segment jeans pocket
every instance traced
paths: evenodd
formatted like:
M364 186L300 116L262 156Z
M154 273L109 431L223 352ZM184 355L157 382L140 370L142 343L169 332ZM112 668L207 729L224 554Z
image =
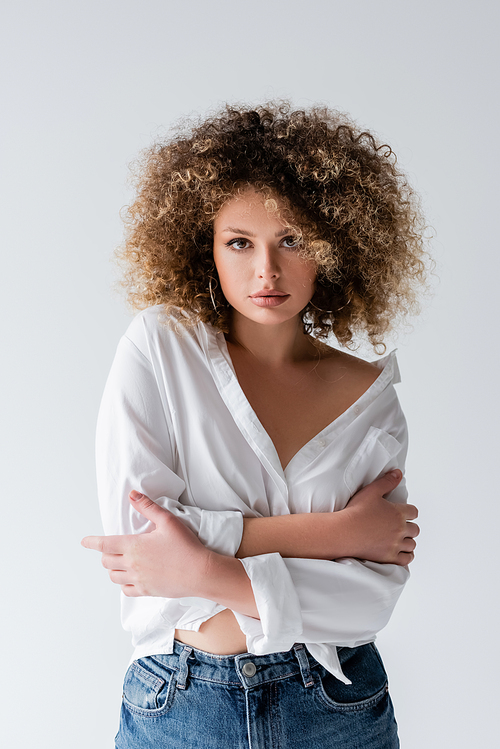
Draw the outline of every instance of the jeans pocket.
M375 706L388 692L388 685L387 676L380 656L373 642L356 648L343 648L338 652L343 672L352 681L350 685L345 684L324 669L319 672L320 676L317 686L319 698L323 704L335 710L346 712L363 710Z
M123 703L133 713L145 716L157 716L163 714L170 708L175 688L175 682L174 673L164 668L160 671L154 661L146 658L132 662L125 676L123 688Z

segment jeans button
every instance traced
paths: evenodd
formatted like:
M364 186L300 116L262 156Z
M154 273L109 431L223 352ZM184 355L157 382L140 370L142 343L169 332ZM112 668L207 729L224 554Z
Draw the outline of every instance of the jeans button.
M247 662L243 665L242 670L243 674L248 677L253 677L255 674L257 669L256 668L255 664L252 662Z

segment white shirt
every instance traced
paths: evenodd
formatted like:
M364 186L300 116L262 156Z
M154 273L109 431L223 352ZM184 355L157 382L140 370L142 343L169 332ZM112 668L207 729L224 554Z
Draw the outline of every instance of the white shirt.
M303 447L283 470L273 444L247 400L237 380L223 335L204 323L177 333L159 320L162 307L152 307L137 315L119 345L103 396L97 428L97 472L99 497L105 533L113 535L146 532L150 523L132 508L127 495L134 488L183 519L207 547L226 555L234 555L240 545L244 518L307 512L326 512L342 509L357 490L392 468L403 469L407 446L406 424L393 385L400 380L394 353L377 363L382 372L370 388L349 408ZM234 612L251 653L264 654L289 650L295 642L304 642L312 655L343 682L349 683L340 668L335 646L353 647L370 642L387 623L409 574L405 567L350 559L335 560L285 559L275 552L241 560L251 581L260 620ZM156 597L122 598L122 623L133 634L134 659L160 653L171 653L175 628L197 631L202 623L225 608L202 598L169 599ZM390 497L393 502L405 502L407 495L403 480Z

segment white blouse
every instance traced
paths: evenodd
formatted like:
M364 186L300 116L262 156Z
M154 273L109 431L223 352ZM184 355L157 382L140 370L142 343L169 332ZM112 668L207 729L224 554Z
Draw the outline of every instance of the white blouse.
M132 488L143 493L182 519L210 549L233 556L240 545L244 518L308 512L328 512L342 509L357 490L392 468L403 469L407 446L406 424L393 385L400 380L394 353L377 363L382 372L370 388L349 408L303 447L283 470L273 444L247 400L237 380L223 335L204 323L177 333L161 322L161 307L152 307L137 315L119 345L103 396L97 427L97 470L99 498L105 533L113 535L145 532L151 524L132 507L127 497ZM374 640L377 632L386 625L410 573L404 567L345 558L333 561L283 558L276 552L241 560L250 579L260 618L256 619L234 612L250 652L258 655L289 650L296 642L305 643L312 656L345 683L349 683L340 668L335 646L354 647ZM197 631L202 623L225 608L202 598L169 599L156 597L122 598L122 623L133 636L134 659L160 653L171 653L175 628ZM393 502L406 502L404 479L390 497Z

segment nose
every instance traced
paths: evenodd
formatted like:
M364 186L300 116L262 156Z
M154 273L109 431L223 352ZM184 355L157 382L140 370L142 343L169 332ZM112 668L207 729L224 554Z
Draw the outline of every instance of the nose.
M265 246L258 255L257 260L257 274L260 279L265 280L276 280L280 275L280 268L277 254L269 247Z

